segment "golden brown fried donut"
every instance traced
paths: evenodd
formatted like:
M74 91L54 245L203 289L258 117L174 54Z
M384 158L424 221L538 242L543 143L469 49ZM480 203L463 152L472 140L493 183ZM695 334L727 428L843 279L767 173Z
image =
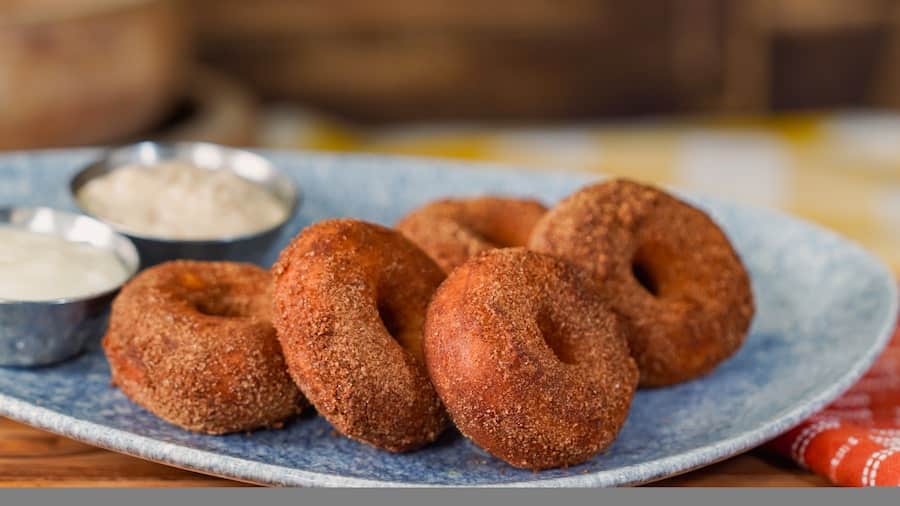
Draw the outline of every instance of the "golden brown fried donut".
M226 262L175 261L157 265L140 273L124 287L113 303L108 330L103 340L103 348L110 364L113 382L133 401L166 421L192 431L217 434L276 426L301 410L306 402L288 374L271 319L271 286L269 272L252 265Z
M337 430L351 438L385 449L398 452L418 448L436 439L449 421L428 377L421 351L422 330L426 308L432 294L444 277L443 272L427 255L397 232L378 225L350 219L335 219L317 223L303 230L283 252L273 269L275 281L275 324L291 375L318 410Z
M425 328L425 357L434 385L459 430L481 447L516 467L538 469L572 465L585 461L611 444L625 421L638 380L638 370L629 352L622 323L589 273L556 258L517 248L485 251L453 271L438 290L429 307Z
M451 199L435 201L413 211L397 223L396 228L426 252L444 271L448 273L479 252L501 247L525 246L535 223L545 214L546 208L536 200L497 197L478 197L466 199Z
M641 386L662 386L689 380L709 372L741 346L754 315L754 305L749 276L725 234L705 213L658 189L625 180L616 180L586 187L560 202L535 227L529 245L534 250L558 256L589 270L615 293L615 307L630 323L630 348L641 370Z

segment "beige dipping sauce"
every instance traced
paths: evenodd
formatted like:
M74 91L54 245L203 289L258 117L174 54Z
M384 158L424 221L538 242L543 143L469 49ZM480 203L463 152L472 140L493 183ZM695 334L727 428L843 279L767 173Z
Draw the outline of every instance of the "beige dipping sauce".
M200 240L225 238L246 235L273 227L286 219L289 211L284 204L264 188L227 170L208 170L180 161L168 161L149 167L134 165L122 167L86 183L78 192L76 197L80 206L91 214L121 226L132 233L163 238Z
M42 301L78 297L101 293L114 289L124 282L128 276L127 269L114 253L88 244L72 242L58 236L39 233L8 226L0 226L0 300L15 301Z

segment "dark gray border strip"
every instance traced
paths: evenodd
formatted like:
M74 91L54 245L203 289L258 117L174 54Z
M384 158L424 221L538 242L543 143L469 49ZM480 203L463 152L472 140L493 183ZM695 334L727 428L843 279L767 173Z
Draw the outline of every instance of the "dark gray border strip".
M200 489L182 489L150 490L146 489L112 490L83 489L77 490L0 490L0 503L12 505L33 505L100 506L106 505L155 506L162 504L190 504L194 506L239 504L295 506L305 504L326 504L380 506L420 505L427 502L429 506L468 504L512 505L518 506L543 505L561 501L573 505L630 504L643 506L657 504L669 506L700 505L758 506L762 504L782 504L820 506L831 504L878 505L898 505L898 489L675 489L646 488L636 489L580 490L576 489L552 491L544 490L384 490Z

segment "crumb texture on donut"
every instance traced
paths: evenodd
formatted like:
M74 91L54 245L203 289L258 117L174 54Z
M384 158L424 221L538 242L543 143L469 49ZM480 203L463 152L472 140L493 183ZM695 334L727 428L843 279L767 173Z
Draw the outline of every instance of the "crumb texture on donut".
M483 252L455 270L439 288L428 310L425 333L425 357L433 381L452 418L461 432L487 451L516 467L534 470L572 465L585 461L610 445L625 421L638 380L637 366L629 353L625 332L619 317L611 310L607 295L586 272L553 257L516 248Z
M396 231L377 225L350 219L335 219L317 223L303 230L283 252L273 269L275 281L275 324L291 375L317 409L337 430L351 438L391 451L408 451L435 440L449 422L426 372L421 345L425 311L432 294L444 277L443 272L428 256Z
M133 401L161 418L188 430L216 434L279 426L287 418L300 412L306 402L288 374L271 319L271 284L268 272L253 265L224 262L175 261L158 265L142 272L124 287L113 303L108 330L103 340L103 348L110 365L113 382Z
M625 180L616 180L589 186L569 196L548 212L534 228L528 246L534 250L560 257L594 273L595 277L615 294L614 303L616 310L625 316L630 328L630 347L641 369L641 386L663 386L692 379L709 372L740 347L748 331L754 312L750 279L738 255L722 230L702 211L658 189Z
M546 213L546 208L536 200L486 196L466 199L447 199L435 201L412 211L399 221L396 228L426 252L445 272L449 272L480 252L496 248L523 246L527 244L533 226Z

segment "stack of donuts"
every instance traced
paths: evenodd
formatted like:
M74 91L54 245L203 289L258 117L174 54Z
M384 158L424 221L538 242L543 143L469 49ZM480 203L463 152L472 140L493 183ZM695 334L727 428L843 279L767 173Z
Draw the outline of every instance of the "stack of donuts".
M754 305L748 274L725 234L704 212L660 190L623 179L584 187L548 210L536 201L494 197L437 201L411 212L392 229L353 219L331 219L308 226L283 251L270 272L246 264L177 261L150 268L132 280L116 298L104 344L115 384L135 402L164 419L186 429L213 434L279 426L310 403L344 436L393 452L411 451L434 441L451 422L477 445L512 465L535 470L573 465L589 459L612 443L624 423L637 387L660 387L694 379L711 371L740 347L752 320Z

